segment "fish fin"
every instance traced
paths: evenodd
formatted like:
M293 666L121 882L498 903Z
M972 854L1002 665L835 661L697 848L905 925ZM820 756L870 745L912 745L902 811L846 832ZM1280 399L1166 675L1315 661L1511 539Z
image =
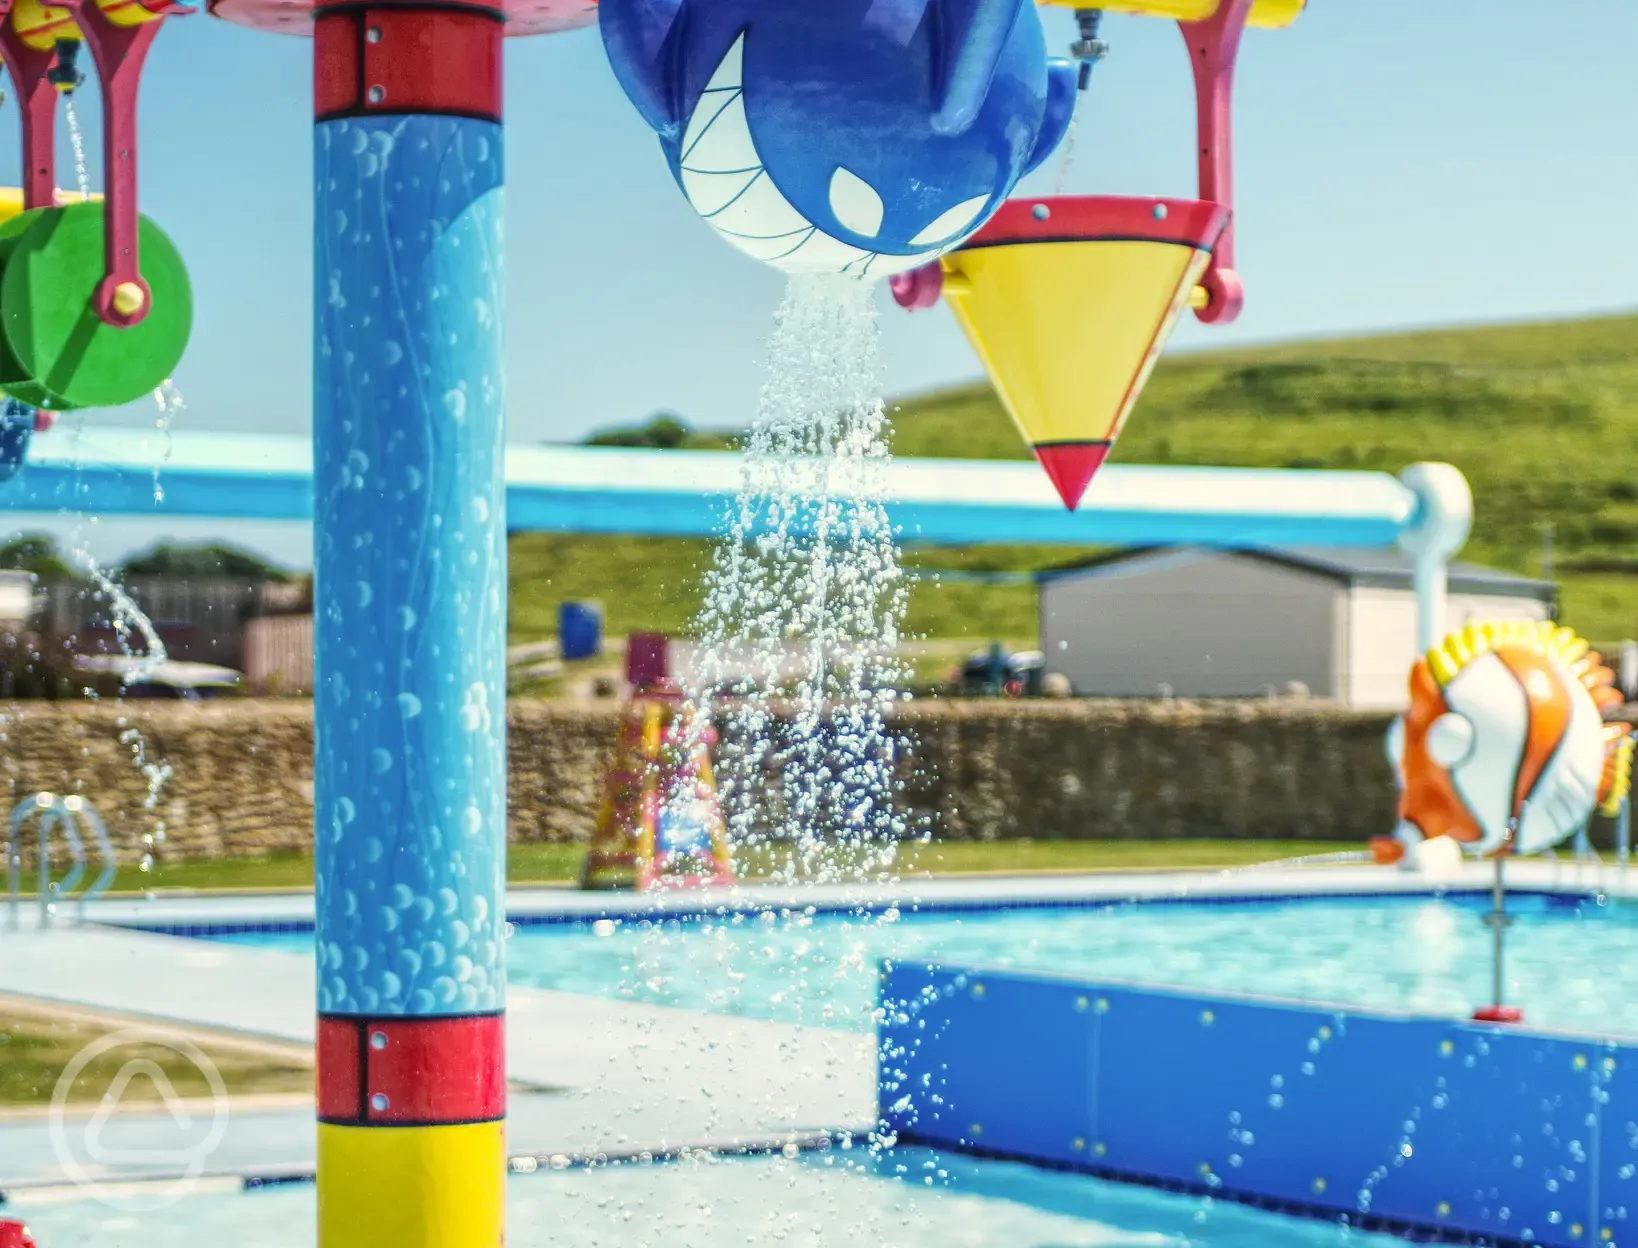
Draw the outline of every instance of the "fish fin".
M600 30L608 58L621 87L650 126L667 138L674 138L683 123L678 60L684 37L689 0L602 0L598 7Z
M931 121L934 130L944 135L961 134L973 124L990 90L995 70L1022 11L1025 0L930 0L927 13L932 37L936 110Z
M1614 816L1631 791L1634 753L1637 744L1631 734L1631 724L1607 724L1604 729L1606 757L1598 793L1600 814Z
M1063 58L1051 58L1048 62L1048 89L1043 119L1036 143L1025 165L1025 172L1031 172L1040 166L1062 142L1073 119L1078 95L1078 71L1071 62Z
M1397 837L1389 836L1377 836L1369 838L1369 849L1373 862L1379 865L1389 865L1397 863L1405 858L1407 851L1405 843Z
M1617 688L1615 673L1603 662L1602 657L1595 651L1590 651L1571 669L1601 709L1621 705L1625 700Z

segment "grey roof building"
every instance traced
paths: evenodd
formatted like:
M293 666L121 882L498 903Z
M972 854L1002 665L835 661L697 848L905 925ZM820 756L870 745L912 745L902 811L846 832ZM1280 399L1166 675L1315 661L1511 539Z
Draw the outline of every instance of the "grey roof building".
M1407 703L1407 676L1416 656L1416 609L1410 559L1397 551L1311 547L1234 551L1191 546L1121 552L1039 575L1041 630L1048 670L1065 674L1081 696L1251 697L1297 685L1351 707L1392 709ZM1551 583L1458 562L1449 566L1447 626L1453 630L1476 618L1552 618L1557 592Z

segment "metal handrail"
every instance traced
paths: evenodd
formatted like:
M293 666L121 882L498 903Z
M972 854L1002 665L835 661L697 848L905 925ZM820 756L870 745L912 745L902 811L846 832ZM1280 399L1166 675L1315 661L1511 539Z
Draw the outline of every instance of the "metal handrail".
M1630 855L1632 824L1631 799L1630 795L1622 800L1616 818L1617 860L1620 871L1624 874L1628 867Z
M83 919L86 903L101 896L112 882L117 866L116 853L104 822L92 804L79 795L62 797L45 791L21 800L14 808L8 821L5 845L11 930L20 930L21 877L22 855L28 821L36 815L39 925L43 929L49 926L54 910L55 899L72 895L84 876L86 868L85 838L81 834L82 823L95 841L103 864L97 878L78 896L78 917ZM54 885L51 877L50 840L53 830L60 828L67 845L70 861L68 872Z

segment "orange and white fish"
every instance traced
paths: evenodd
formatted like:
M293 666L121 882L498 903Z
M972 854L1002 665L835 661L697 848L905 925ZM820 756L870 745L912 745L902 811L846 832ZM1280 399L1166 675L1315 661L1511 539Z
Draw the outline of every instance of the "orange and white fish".
M1629 724L1603 722L1603 711L1622 702L1611 671L1575 632L1548 622L1502 621L1467 625L1415 664L1410 679L1411 707L1389 728L1389 751L1401 788L1396 835L1372 839L1371 847L1377 862L1394 862L1420 856L1424 844L1445 836L1473 856L1540 853L1576 834L1597 809L1612 815L1631 789L1634 744Z

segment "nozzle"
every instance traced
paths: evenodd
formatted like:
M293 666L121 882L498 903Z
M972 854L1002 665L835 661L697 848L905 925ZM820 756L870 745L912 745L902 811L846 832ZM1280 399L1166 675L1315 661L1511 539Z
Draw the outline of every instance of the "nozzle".
M1098 37L1104 10L1093 8L1076 8L1075 14L1081 38L1071 45L1070 52L1072 57L1079 62L1078 90L1084 91L1088 88L1095 65L1109 53L1109 45Z
M71 93L85 81L85 74L78 68L77 60L81 44L79 40L69 39L58 39L55 45L55 61L47 71L46 77L59 93L66 95Z

